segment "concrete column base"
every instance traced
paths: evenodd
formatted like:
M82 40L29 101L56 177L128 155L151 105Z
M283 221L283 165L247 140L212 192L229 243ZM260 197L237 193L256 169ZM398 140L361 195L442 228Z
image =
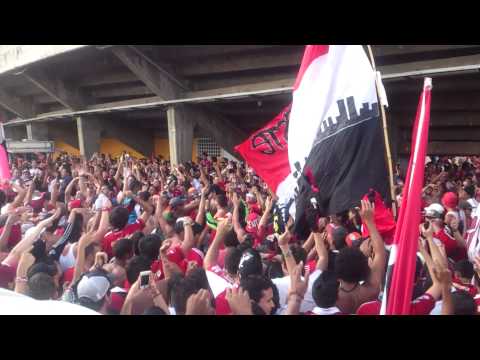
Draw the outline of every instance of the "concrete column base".
M80 154L88 159L96 152L100 152L101 128L98 119L93 118L77 117L76 122L77 122L78 142L79 142Z
M167 111L168 130L170 154L170 160L173 165L177 165L192 160L193 134L195 124L193 119L187 115L189 114L183 106L177 106L175 107L170 107Z

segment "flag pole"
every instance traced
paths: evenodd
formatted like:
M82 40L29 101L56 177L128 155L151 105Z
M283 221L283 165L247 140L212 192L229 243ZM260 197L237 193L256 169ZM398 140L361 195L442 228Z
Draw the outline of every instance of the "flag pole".
M392 203L392 212L395 219L397 215L396 202L394 188L393 173L392 158L389 138L388 133L386 115L384 107L380 100L379 79L377 75L375 62L372 50L370 45L367 45L369 56L374 72L375 72L377 96L379 100L379 105L381 113L384 138L387 160L388 164L389 180L389 184L390 192Z

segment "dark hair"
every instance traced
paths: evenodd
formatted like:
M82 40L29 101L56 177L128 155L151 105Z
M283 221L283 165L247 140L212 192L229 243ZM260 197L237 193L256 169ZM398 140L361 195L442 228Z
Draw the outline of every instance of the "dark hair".
M129 216L129 212L128 209L122 206L116 206L111 212L109 218L110 223L113 227L115 229L123 229L127 224Z
M469 198L473 198L475 195L475 186L473 185L468 185L464 187L464 191L471 197Z
M217 194L216 196L216 200L219 206L223 208L227 207L228 205L228 201L227 197L223 194Z
M53 276L43 272L38 272L28 279L28 295L37 300L49 300L53 298L55 294L56 290L55 282L54 281Z
M126 238L122 238L115 242L112 248L113 253L114 257L121 260L125 260L133 255L134 246L134 242L132 239Z
M105 297L97 301L96 302L87 297L82 297L77 300L77 303L82 306L90 309L94 311L99 312L103 305L105 301Z
M203 284L193 277L189 277L183 278L177 277L175 278L171 278L172 284L170 292L171 296L171 303L174 308L176 313L180 315L185 314L186 310L186 306L188 299L191 295L196 294L200 289L204 289Z
M477 307L474 298L468 293L464 291L457 291L451 294L454 310L454 315L476 315L477 311Z
M147 191L143 191L138 194L139 198L144 201L148 201L150 197L150 193Z
M337 300L338 294L339 283L335 274L333 271L325 270L327 271L323 271L313 284L312 289L312 296L317 306L322 308L326 308L334 306Z
M347 245L345 239L348 234L347 230L342 226L333 230L332 235L333 242L336 250L340 250L346 247L347 247Z
M454 271L460 273L460 276L464 278L471 279L474 275L475 271L474 270L473 264L469 261L465 259L466 260L461 260L455 263L454 266Z
M89 244L85 249L85 258L89 257L89 256L94 254L95 250L95 248L101 246L94 242L94 243Z
M236 232L232 229L226 235L224 239L224 243L225 247L235 247L239 245L239 243Z
M300 244L296 243L291 245L290 246L290 250L294 259L295 259L296 264L299 264L302 260L304 264L306 263L307 255L306 251Z
M39 273L44 273L52 277L56 276L58 272L58 270L54 262L52 261L48 261L48 259L44 260L46 261L43 261L35 263L31 266L30 267L27 272L27 279L29 279Z
M265 274L267 277L271 279L280 278L284 277L284 275L281 262L275 261L268 261L266 265Z
M164 310L156 306L149 307L151 308L146 309L142 315L167 315Z
M239 263L242 255L242 250L236 247L234 248L227 248L226 253L224 261L225 268L229 274L233 275L237 275Z
M203 268L198 267L189 272L186 278L195 283L198 288L205 289L210 291L210 288L208 280L205 269Z
M126 276L129 283L132 284L138 279L140 272L150 270L151 263L149 259L148 259L143 256L133 256L128 262L126 266Z
M140 255L139 248L139 242L144 236L143 232L139 231L136 232L129 238L133 241L134 245L134 251L135 255Z
M55 232L56 228L57 229L60 219L60 218L56 219L52 222L52 225L45 229L45 231L51 233Z
M145 257L151 261L153 261L157 259L159 255L159 250L161 246L162 241L159 236L154 234L150 234L141 238L138 244L139 250L140 255Z
M338 278L347 282L357 283L368 278L370 269L369 269L367 257L357 248L351 248L347 247L340 250L336 257L335 262L335 271Z
M275 298L275 290L279 291L278 290L271 280L264 276L256 275L250 275L245 278L241 279L240 284L241 287L248 292L250 299L256 303L260 302L260 301L263 296L263 292L271 288L274 293ZM255 306L251 309L256 308Z

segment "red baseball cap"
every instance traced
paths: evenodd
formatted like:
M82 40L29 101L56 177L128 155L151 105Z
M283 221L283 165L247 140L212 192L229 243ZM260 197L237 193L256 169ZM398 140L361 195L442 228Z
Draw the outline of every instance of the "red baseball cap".
M443 206L447 208L453 209L457 207L458 205L458 196L453 192L448 192L444 194L441 200Z
M69 202L69 205L71 209L80 208L81 208L81 200L77 199L75 200L73 200Z

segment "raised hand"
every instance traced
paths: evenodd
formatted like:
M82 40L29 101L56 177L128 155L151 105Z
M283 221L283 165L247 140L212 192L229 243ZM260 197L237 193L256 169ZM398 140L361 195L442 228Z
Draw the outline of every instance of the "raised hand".
M208 291L204 289L200 289L197 293L190 296L187 301L186 308L186 315L214 315L214 310L210 304L211 296Z
M304 296L308 288L309 276L309 272L308 268L305 272L305 275L303 281L301 277L302 272L304 265L302 260L294 269L290 275L290 280L291 280L289 293L299 295L303 299Z
M252 308L252 303L250 298L248 292L240 287L241 288L227 288L226 293L226 299L234 315L253 315Z
M361 200L361 208L359 212L360 214L361 219L366 223L370 223L374 221L374 205L367 200Z

